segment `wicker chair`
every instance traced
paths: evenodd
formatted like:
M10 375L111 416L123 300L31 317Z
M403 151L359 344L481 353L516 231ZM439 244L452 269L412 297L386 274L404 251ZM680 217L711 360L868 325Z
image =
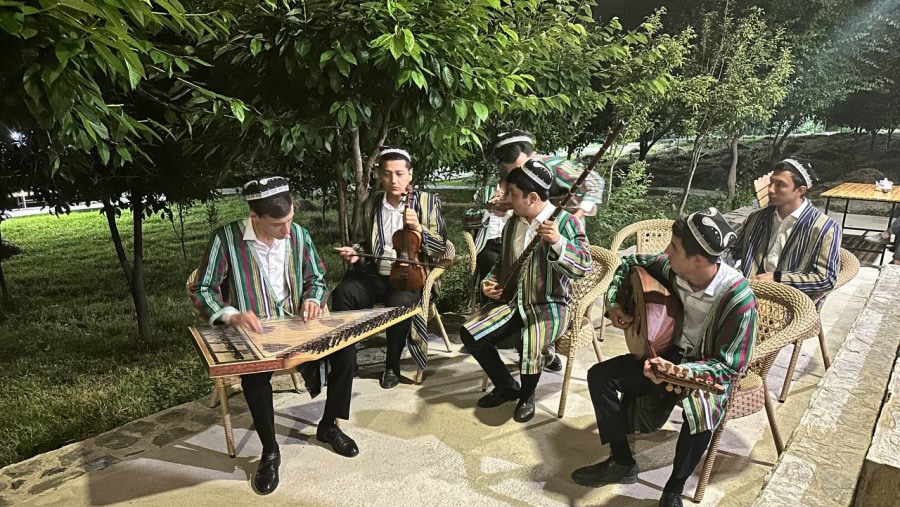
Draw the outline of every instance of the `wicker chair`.
M765 408L778 455L784 451L784 444L776 422L774 409L765 380L778 354L782 348L796 341L813 327L818 319L815 306L809 298L798 290L776 282L757 280L751 280L750 285L756 297L758 306L757 333L750 366L745 377L733 386L730 393L723 421L714 432L701 472L701 476L695 492L694 502L702 501L715 460L720 439L728 421L753 414Z
M558 414L559 419L564 416L575 353L580 348L590 343L594 344L595 352L599 361L603 360L592 325L582 325L582 317L596 299L606 292L611 282L616 268L619 262L617 257L610 251L604 248L596 246L591 246L592 270L585 276L575 281L573 288L573 298L567 330L555 343L557 353L563 355L567 358ZM489 378L485 372L482 377L482 391L486 391L488 386Z
M468 231L463 231L462 235L466 245L468 253L463 257L467 257L469 274L473 277L473 289L466 306L468 312L472 314L477 306L477 298L479 290L478 285L479 280L475 280L477 269L477 252L473 235Z
M218 403L221 410L228 454L232 458L236 457L235 450L232 423L231 422L229 402L229 388L240 384L242 379L238 376L213 377L214 384L214 388L210 396L208 404L210 408L214 408ZM274 374L290 374L295 392L300 393L305 392L305 387L302 379L295 369L278 371ZM185 287L188 292L196 280L198 273L196 269L187 278ZM327 314L329 308L325 307L322 312Z
M656 253L664 251L671 241L673 220L667 219L653 219L637 222L627 226L619 231L612 240L610 250L616 256L623 243L631 236L635 235L636 247L635 253ZM600 327L600 335L594 346L604 341L605 337L605 324ZM605 300L601 297L601 314L605 312ZM598 349L598 358L601 355Z
M568 330L556 342L557 353L566 356L566 366L557 417L562 418L564 415L571 375L576 351L589 343L593 343L598 360L602 362L602 356L592 324L583 325L580 316L584 315L597 298L605 294L610 284L619 261L615 254L609 250L598 246L591 246L592 270L584 277L575 281L573 291L572 317Z
M802 342L806 339L816 335L818 336L824 366L826 370L830 367L830 358L827 350L824 330L819 313L813 326L807 334L795 342L783 386L780 393L779 401L784 403L790 388L795 368L802 346ZM840 267L837 280L833 289L819 298L816 302L816 308L820 311L826 299L830 293L838 289L856 277L860 268L860 262L850 251L840 248Z
M438 259L426 278L425 284L423 288L423 295L420 305L427 324L431 319L436 319L440 332L442 338L444 342L447 352L451 351L451 344L443 323L442 318L432 297L432 293L435 284L442 275L452 264L456 255L455 246L448 239L444 254ZM417 385L422 382L423 374L423 370L417 370L416 379Z

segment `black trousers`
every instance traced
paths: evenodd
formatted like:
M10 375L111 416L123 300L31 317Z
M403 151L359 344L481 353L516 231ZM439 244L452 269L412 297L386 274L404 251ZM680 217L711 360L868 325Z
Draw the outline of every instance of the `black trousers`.
M402 306L412 307L418 304L422 296L422 290L412 291L395 290L387 276L380 275L376 272L363 269L355 269L348 272L333 292L332 303L332 311L358 310L372 307L380 303L389 307ZM392 369L396 374L400 375L400 358L412 325L412 319L407 319L388 328L386 332L387 343L386 368Z
M356 362L355 347L350 346L330 354L324 360L329 361L328 386L325 394L326 401L320 426L328 427L335 424L336 418L349 419L353 377ZM244 395L253 420L254 426L262 444L264 453L271 453L278 449L274 420L273 391L271 383L272 372L266 372L241 376Z
M497 348L497 343L516 336L525 325L518 313L514 312L512 318L505 324L498 329L490 336L476 341L469 331L462 327L460 329L460 336L463 343L491 380L496 388L502 390L511 390L515 388L515 381L500 357ZM540 373L531 375L521 375L522 382L519 396L519 400L526 400L533 395L540 377ZM514 338L517 350L521 356L522 350L522 344L520 339Z
M643 374L643 362L629 354L616 357L594 365L588 372L588 385L600 433L601 443L610 444L613 451L613 458L620 463L634 460L626 440L627 428L626 416L618 394L627 392L639 395L646 394L654 390L664 390L664 386L655 384ZM712 431L704 431L691 436L689 425L685 421L678 439L672 473L665 487L665 491L681 493L687 480L693 472L710 442ZM674 348L663 357L677 364L681 358L681 352ZM617 452L627 452L628 456L616 456Z

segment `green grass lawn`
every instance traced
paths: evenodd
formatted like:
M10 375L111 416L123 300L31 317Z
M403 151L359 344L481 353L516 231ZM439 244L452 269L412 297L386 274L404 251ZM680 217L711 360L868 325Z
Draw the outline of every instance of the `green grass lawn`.
M23 253L3 263L12 300L0 307L0 459L0 467L96 435L127 422L206 395L212 387L193 348L187 327L196 323L183 288L188 274L195 268L210 233L207 206L198 204L186 213L185 240L188 259L183 258L180 242L169 221L155 217L145 221L145 280L151 312L153 339L138 339L132 300L115 253L105 218L96 211L79 212L66 216L32 216L3 221L3 238L23 248ZM329 288L334 288L343 273L342 263L330 250L338 245L337 214L329 211L323 224L321 211L299 211L295 220L308 228L327 267ZM446 274L444 306L463 302L467 275L462 265ZM246 216L247 207L239 198L216 201L217 225ZM445 213L452 240L464 251L457 224L463 210L449 209ZM130 258L132 217L124 212L117 222ZM441 193L446 200L471 199L471 191Z

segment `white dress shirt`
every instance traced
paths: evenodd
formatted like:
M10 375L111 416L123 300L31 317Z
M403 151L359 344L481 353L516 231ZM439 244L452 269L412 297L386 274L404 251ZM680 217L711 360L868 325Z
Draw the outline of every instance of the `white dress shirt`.
M244 228L243 241L251 242L261 271L267 280L275 301L281 304L291 295L285 270L287 245L288 238L274 240L271 246L260 240L255 233L251 219L247 218L244 222ZM222 321L228 324L232 316L240 313L235 307L226 307L220 317Z
M772 234L769 240L769 249L764 261L763 266L765 272L771 273L777 270L778 262L782 251L793 229L806 207L810 205L808 200L804 198L801 205L793 212L789 215L782 219L777 210L773 214Z
M674 342L684 351L683 358L697 358L700 352L698 348L702 342L702 337L705 327L706 321L713 312L713 306L726 275L733 275L737 273L735 269L725 264L720 262L717 273L707 287L694 291L688 282L680 277L676 277L676 293L683 305L682 335Z
M529 221L523 217L516 217L516 221L515 240L513 246L514 257L518 258L535 236L537 228L546 220L547 220L556 208L555 206L549 203L545 203L545 206L533 220ZM566 238L560 235L559 240L551 246L558 257L567 244Z
M392 262L396 257L396 251L393 247L392 240L393 233L404 227L403 214L401 206L393 207L387 200L387 195L385 194L380 212L381 213L382 231L384 235L383 254L384 258L379 260L379 274L386 276L390 274Z

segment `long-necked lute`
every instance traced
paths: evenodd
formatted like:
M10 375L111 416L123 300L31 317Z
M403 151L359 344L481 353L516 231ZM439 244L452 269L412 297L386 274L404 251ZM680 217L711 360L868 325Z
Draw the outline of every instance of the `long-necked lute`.
M536 235L518 258L503 275L498 285L502 292L500 301L507 303L511 302L515 297L518 289L518 280L520 279L523 267L542 240L540 236ZM568 192L547 220L555 220L562 210L575 195L590 173L622 132L626 126L625 122L620 122L613 131L609 133L604 144L585 168L570 188Z

